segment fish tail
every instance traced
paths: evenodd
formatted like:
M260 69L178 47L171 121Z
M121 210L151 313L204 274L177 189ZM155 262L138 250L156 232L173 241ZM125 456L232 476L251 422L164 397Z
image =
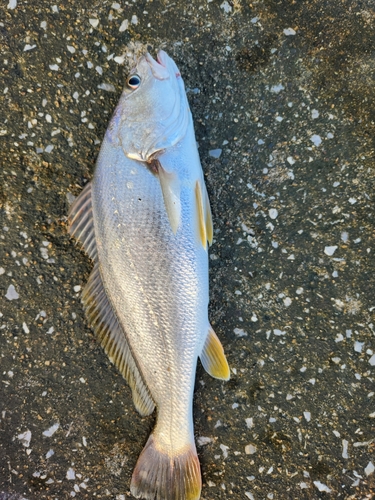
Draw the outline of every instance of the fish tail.
M172 455L158 448L157 442L153 434L151 434L139 458L133 473L130 490L134 497L149 500L197 500L200 498L201 486L201 478L199 461L194 443L187 444L180 452Z

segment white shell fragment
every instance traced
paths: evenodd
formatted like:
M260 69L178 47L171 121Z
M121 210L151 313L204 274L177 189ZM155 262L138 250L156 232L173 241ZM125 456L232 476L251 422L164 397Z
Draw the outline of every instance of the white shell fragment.
M293 28L286 28L288 29L284 29L283 32L286 36L293 36L297 33L296 32Z
M242 337L247 336L247 334L244 330L239 328L235 328L234 331L234 332L238 337Z
M7 8L12 10L16 8L17 6L17 0L9 0L9 4L8 2Z
M373 463L370 461L364 470L367 476L368 476L374 472L375 471L375 467Z
M45 431L43 433L44 436L49 437L50 437L56 432L60 425L59 423L55 423L55 424Z
M229 447L223 444L220 444L220 447L223 453L223 457L225 460L228 456L228 451Z
M319 481L313 481L314 485L318 488L319 491L323 492L331 492L331 490L328 486L324 484Z
M67 472L66 477L69 480L74 480L75 478L75 471L71 468L69 468Z
M343 439L342 442L343 447L342 456L344 459L348 459L349 458L348 453L348 444L349 444L347 440Z
M19 295L15 289L14 285L9 285L7 292L5 296L8 300L15 300L19 298Z
M332 246L326 246L324 249L324 253L329 256L332 256L335 252L337 250L338 246L334 245Z
M315 134L311 136L310 139L314 144L314 145L318 147L318 145L319 147L322 141L321 137L318 135Z
M20 440L24 447L28 448L31 440L32 435L30 430L28 430L23 433L22 433L17 436L18 440Z
M275 219L278 217L278 213L277 209L270 209L269 212L269 217L274 220Z
M216 159L220 157L222 152L222 149L218 148L219 149L210 150L209 153L210 156Z
M98 86L99 89L104 90L110 92L115 92L116 89L115 89L114 85L106 83L102 83L98 85Z
M248 454L255 454L257 450L257 447L255 445L251 444L245 446L245 453Z
M124 20L123 20L120 26L119 31L122 32L126 31L127 30L129 25L129 21L126 19Z
M211 438L203 436L199 436L201 437L198 437L197 442L199 446L203 446L208 444L213 441L212 440Z
M96 28L99 24L99 20L94 18L90 18L92 19L89 19L89 22L92 27Z

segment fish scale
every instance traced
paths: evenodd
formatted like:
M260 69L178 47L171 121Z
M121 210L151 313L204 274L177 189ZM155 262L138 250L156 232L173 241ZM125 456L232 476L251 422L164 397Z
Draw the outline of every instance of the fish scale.
M106 133L98 159L93 179L74 203L69 214L70 230L94 261L94 268L82 296L83 302L89 322L112 362L117 366L131 387L135 406L142 415L148 415L157 407L156 425L139 458L132 477L131 492L135 497L153 500L196 500L200 498L201 483L200 468L194 441L192 410L196 366L198 357L210 375L225 380L229 379L229 369L221 344L208 321L208 267L207 240L212 241L212 226L211 213L195 139L192 119L180 73L173 60L161 50L156 61L147 53L138 60L135 74L130 76Z

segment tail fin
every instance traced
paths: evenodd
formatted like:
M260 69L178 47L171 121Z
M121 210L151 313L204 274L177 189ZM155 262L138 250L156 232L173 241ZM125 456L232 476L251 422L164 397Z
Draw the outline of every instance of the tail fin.
M201 478L199 461L194 444L188 446L178 454L172 456L157 449L154 436L151 434L139 458L133 473L130 490L133 496L137 498L142 498L148 500L197 500L200 498L201 486Z

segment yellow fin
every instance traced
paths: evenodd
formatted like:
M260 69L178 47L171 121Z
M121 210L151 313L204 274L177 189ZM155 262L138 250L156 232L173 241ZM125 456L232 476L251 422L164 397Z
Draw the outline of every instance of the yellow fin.
M198 181L197 179L195 187L195 197L197 212L197 219L199 238L202 245L206 250L207 244L207 236L205 218L201 187L199 179Z
M210 245L212 244L213 236L213 229L212 216L209 199L206 186L204 184L205 200L205 222L207 237L207 239Z
M184 450L177 454L173 455L162 449L159 445L154 434L151 434L138 460L134 471L132 477L130 489L132 495L136 498L150 499L181 500L199 500L201 489L201 479L200 466L194 443L188 444Z
M173 233L176 234L178 227L180 223L181 215L180 186L179 180L177 174L173 172L167 172L159 162L158 169L158 174L163 196L165 206L168 217Z
M212 377L224 380L229 380L230 376L230 370L220 341L210 325L206 340L200 357L202 364L205 369Z

